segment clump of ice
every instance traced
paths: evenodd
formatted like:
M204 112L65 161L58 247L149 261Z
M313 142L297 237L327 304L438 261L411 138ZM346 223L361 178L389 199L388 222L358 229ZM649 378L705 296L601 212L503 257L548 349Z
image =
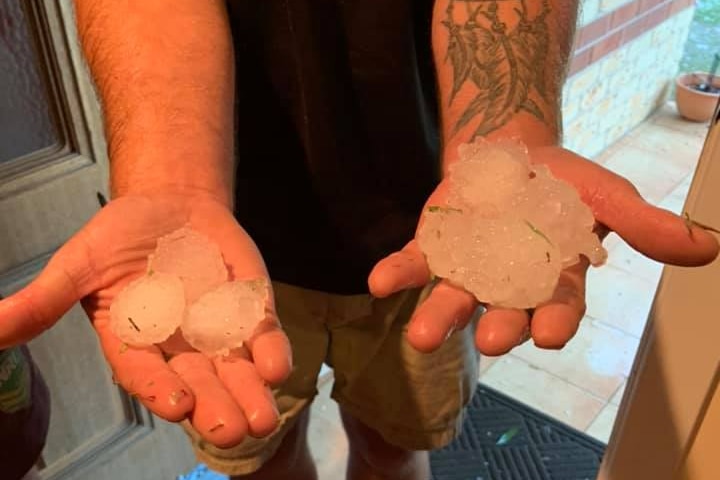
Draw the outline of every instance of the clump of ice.
M187 225L159 239L155 251L148 256L148 265L145 275L131 283L115 297L110 309L112 331L124 342L130 345L142 347L156 344L169 354L187 350L185 343L210 356L225 354L244 343L264 317L269 288L265 280L228 281L228 272L219 248L208 238Z
M256 327L265 318L265 304L267 297L267 284L263 280L251 282L228 282L205 294L190 306L184 318L181 329L186 340L195 348L203 352L219 355L227 354L229 350L240 347L253 333Z
M185 309L185 298L183 284L177 276L160 273L144 276L132 282L121 292L116 297L110 307L110 325L112 330L122 341L135 346L147 346L164 341L175 331L182 321Z
M190 228L185 226L159 239L154 253L149 256L148 271L167 273L177 275L184 283L187 302L191 303L208 291L227 281L228 273L220 249L205 236Z
M545 165L531 165L525 146L515 142L490 143L479 139L475 143L460 145L459 160L448 168L449 193L446 205L429 205L418 233L418 241L432 271L436 276L444 278L474 294L479 301L498 306L517 308L532 308L550 299L557 285L561 270L578 262L581 254L596 266L605 262L607 254L593 230L595 219L572 186L554 177Z

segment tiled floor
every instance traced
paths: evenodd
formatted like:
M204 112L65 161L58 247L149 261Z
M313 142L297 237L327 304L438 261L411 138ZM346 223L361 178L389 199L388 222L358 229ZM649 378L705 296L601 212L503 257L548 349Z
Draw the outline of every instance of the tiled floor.
M612 234L605 242L610 254L608 265L589 271L587 293L588 311L577 335L562 351L540 351L528 343L499 359L482 359L480 381L516 398L604 441L609 437L661 272L662 266L639 255ZM670 103L641 126L604 152L596 161L631 180L650 202L676 212L681 211L707 130L706 125L686 122L678 118ZM321 480L343 479L347 445L334 402L328 396L332 381L325 381L320 388L321 394L313 406L310 434L311 449L318 463Z

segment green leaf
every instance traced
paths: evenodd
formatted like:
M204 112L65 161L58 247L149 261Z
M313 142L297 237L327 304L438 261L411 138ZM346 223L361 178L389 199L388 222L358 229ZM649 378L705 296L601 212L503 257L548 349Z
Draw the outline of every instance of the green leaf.
M524 220L524 221L533 232L542 238L546 241L551 245L553 245L550 239L541 231L530 222L528 220Z
M685 220L686 227L687 227L690 234L692 235L692 231L691 227L696 226L701 228L705 230L720 234L720 230L716 228L706 224L693 220L690 216L688 212L683 212L683 216Z
M140 332L141 331L139 327L137 325L133 320L131 317L127 317L129 322L134 329L138 332Z
M463 213L463 210L458 208L450 207L436 206L432 205L427 207L427 211L431 213Z
M520 431L519 427L512 427L501 435L497 440L496 445L505 445L511 441Z

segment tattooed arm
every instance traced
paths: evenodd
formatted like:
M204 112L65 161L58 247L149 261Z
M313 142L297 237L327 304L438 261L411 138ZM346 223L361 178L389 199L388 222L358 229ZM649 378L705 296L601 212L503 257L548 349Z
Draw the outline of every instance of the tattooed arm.
M433 21L433 46L439 83L445 159L444 166L454 159L457 145L479 136L488 138L515 137L529 145L531 160L548 166L555 176L572 184L592 210L598 223L615 232L638 252L660 262L689 266L706 264L716 257L720 248L716 239L697 226L690 234L683 219L664 210L653 207L643 200L631 183L596 164L560 147L560 94L570 50L576 18L576 0L435 0ZM543 348L561 348L573 337L585 312L585 273L588 262L581 262L563 271L552 299L531 312L490 307L477 325L474 344L485 355L503 355L531 336L536 346ZM416 310L407 327L407 337L410 344L420 351L433 351L449 338L451 333L468 325L478 304L472 295L442 279ZM416 240L412 240L401 250L380 261L370 274L369 285L373 296L383 297L407 288L426 285L431 277L429 268ZM447 195L447 182L441 182L428 200L428 205L442 205Z
M560 109L561 88L572 43L577 12L577 0L438 0L435 4L433 18L433 47L440 91L443 140L448 152L454 152L457 144L470 141L477 136L492 138L512 136L519 138L531 146L559 144L561 122Z

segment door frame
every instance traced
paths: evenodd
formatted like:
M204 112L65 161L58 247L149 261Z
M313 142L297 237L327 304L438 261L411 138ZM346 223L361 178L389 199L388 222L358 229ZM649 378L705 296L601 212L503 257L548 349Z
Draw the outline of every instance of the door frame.
M598 476L599 480L634 480L638 479L669 480L678 478L720 380L720 347L716 344L720 336L720 314L716 305L720 288L720 260L696 269L665 266L627 386ZM720 142L720 103L714 114L684 208L693 218L713 226L720 226Z

